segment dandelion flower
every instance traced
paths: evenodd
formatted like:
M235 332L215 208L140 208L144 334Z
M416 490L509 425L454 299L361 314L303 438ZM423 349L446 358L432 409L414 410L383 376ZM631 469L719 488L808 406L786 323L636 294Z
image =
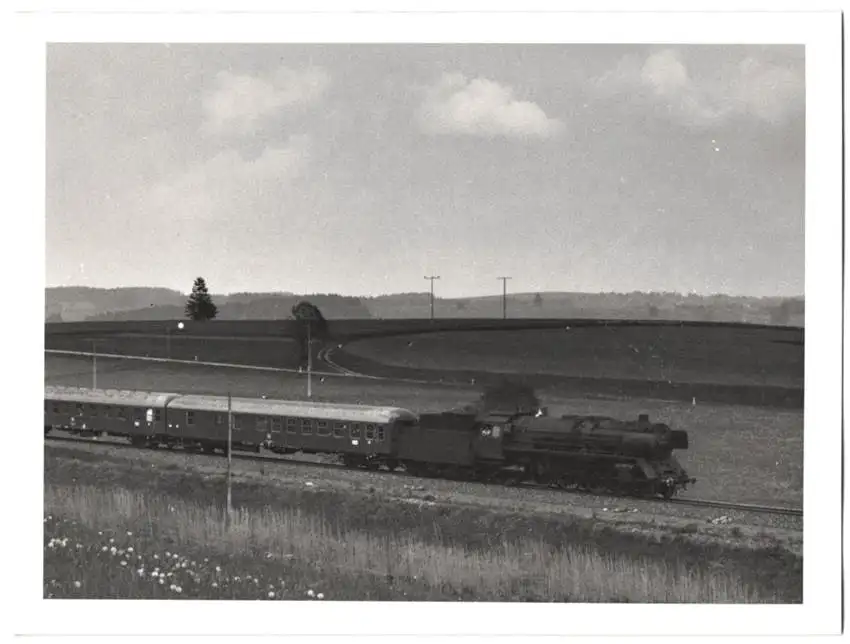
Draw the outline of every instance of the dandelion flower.
M180 567L184 569L187 568L187 562L183 561L180 565Z
M216 573L217 572L221 572L221 567L217 565L215 568Z
M115 538L110 538L109 541L110 544L113 544L115 540L113 539Z
M107 546L103 545L105 546L102 546L101 550L102 552L106 552L108 550Z
M145 571L143 568L139 568L136 573L140 576L144 576L145 575Z
M209 561L209 559L208 558L204 558L204 563L208 563Z
M164 585L164 580L161 576L159 579L159 583L160 585Z
M181 586L177 586L175 590L178 594L182 592L182 588Z
M119 549L116 553L123 556L125 552L124 549Z
M114 555L117 553L117 550L114 546L110 548L110 552L113 556Z
M82 548L82 544L78 542L76 545L77 550L78 549Z
M75 581L74 584L75 588L78 588L78 590L81 586L81 582L79 581Z
M177 586L176 585L172 583L169 587L169 589L173 591L176 590Z
M131 546L132 547L128 547L127 550L128 553L132 553L134 552L134 548Z
M172 558L176 560L177 559L179 558L179 555L176 553L175 552L172 556Z
M156 560L160 559L159 558L158 554L154 554L153 557Z
M323 593L318 593L316 597L318 598L316 599L323 600L324 598L324 597Z
M314 591L311 589L310 588L307 592L307 595L312 598L313 596L314 598Z
M99 536L102 536L103 534L102 530L101 532L100 530L98 533Z
M216 582L212 582L211 586L212 588L216 588L218 587L218 583Z
M127 531L127 536L131 536L134 534L131 531Z
M270 599L275 597L275 593L273 591L269 591L268 594L268 596Z
M234 576L233 580L236 582L240 581L240 577L238 576Z
M53 541L52 541L48 543L48 547L52 549L55 548Z

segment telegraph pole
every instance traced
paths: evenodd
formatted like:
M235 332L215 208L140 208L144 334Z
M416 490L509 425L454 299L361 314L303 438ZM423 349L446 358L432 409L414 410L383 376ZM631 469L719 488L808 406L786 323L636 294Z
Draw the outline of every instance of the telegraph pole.
M92 351L93 361L92 366L93 370L92 375L92 388L97 390L97 362L96 341L92 340Z
M503 281L503 319L506 319L506 284L507 280L511 279L510 275L496 278Z
M227 488L226 511L226 526L229 528L231 524L232 502L231 480L232 472L232 430L233 425L232 412L232 403L230 391L228 392L228 428L227 451Z
M307 394L308 398L312 398L312 358L311 335L311 324L312 320L308 319L307 322L307 345L308 353L307 376Z
M426 276L423 278L430 281L430 319L433 320L434 318L434 279L439 280L441 276Z

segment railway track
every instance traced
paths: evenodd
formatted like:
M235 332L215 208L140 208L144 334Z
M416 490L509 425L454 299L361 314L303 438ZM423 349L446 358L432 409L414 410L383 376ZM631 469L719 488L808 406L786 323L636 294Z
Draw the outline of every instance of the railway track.
M675 498L665 501L660 499L654 502L661 504L665 503L698 507L714 508L763 514L773 514L793 516L803 516L803 509L789 507L760 505L698 499ZM300 461L282 456L258 453L233 451L232 456L233 460L260 461L290 464L298 466L309 466L326 469L349 470L353 469L342 464L310 461ZM44 441L56 443L78 443L102 445L112 447L136 449L151 449L151 451L174 451L167 448L163 450L155 448L141 448L134 446L127 442L111 439L106 440L81 438L70 436L56 436L46 435ZM393 472L383 471L382 474L399 477L419 478L405 472ZM199 451L187 451L194 455L204 455L213 458L223 458L219 455L205 454ZM540 489L551 489L545 486L533 484L521 484L525 487ZM577 495L587 495L592 494L587 492L569 491L569 493ZM649 499L635 499L645 501Z

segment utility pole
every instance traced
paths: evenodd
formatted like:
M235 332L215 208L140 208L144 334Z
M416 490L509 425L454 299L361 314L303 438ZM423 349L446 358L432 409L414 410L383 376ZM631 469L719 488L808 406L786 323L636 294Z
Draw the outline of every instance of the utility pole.
M496 278L503 281L503 319L506 319L506 284L507 280L511 279L510 275Z
M92 388L97 390L97 360L96 341L92 339L92 351L93 361L92 366L93 370L92 375Z
M227 450L227 487L226 510L226 525L229 530L231 525L232 515L232 493L231 489L232 463L232 427L233 427L231 394L228 391L228 427Z
M434 318L434 279L439 280L441 276L426 276L423 278L430 281L430 319L433 320Z
M311 324L312 320L308 319L307 322L307 345L308 353L307 376L307 393L308 399L312 397L312 357L311 334Z

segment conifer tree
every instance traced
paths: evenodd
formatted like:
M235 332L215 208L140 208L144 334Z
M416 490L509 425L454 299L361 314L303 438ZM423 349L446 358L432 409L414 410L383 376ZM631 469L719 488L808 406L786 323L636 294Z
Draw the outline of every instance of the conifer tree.
M194 321L202 321L214 319L217 316L218 310L211 297L208 291L206 283L203 277L198 277L194 283L191 294L186 305L185 313L188 318Z

